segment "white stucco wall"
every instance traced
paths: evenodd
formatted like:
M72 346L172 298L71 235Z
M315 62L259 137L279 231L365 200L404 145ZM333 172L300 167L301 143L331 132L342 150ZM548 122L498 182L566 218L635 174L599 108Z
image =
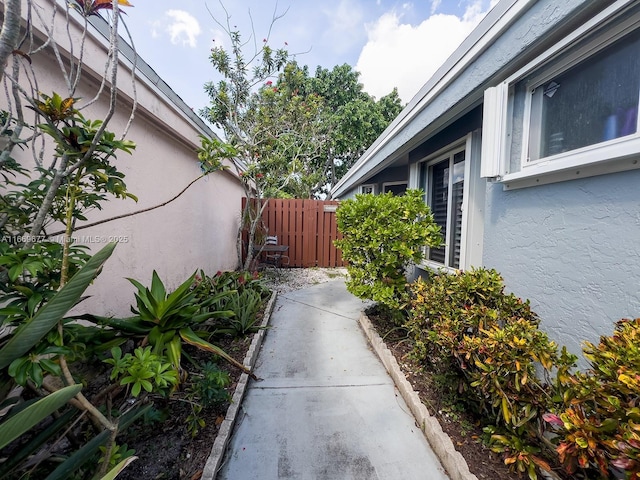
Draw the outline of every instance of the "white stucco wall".
M81 304L80 309L103 315L127 315L134 298L134 288L124 277L132 277L148 285L154 268L170 288L176 287L197 269L202 268L208 273L237 268L235 244L243 191L238 179L229 172L217 172L200 180L176 201L160 209L75 232L78 242L90 245L95 252L114 236L122 240L101 274L87 292L92 297ZM200 144L198 134L213 134L194 122L151 83L145 78L138 78L136 88L139 105L134 121L126 138L135 142L137 147L131 156L121 152L113 162L124 175L128 191L136 195L140 201L112 199L104 206L104 210L89 212L90 222L156 205L170 199L201 173L195 150ZM94 96L97 83L104 69L105 52L103 39L98 36L87 43L86 72L76 97L86 100ZM66 87L51 53L45 51L31 58L39 80L39 90L50 95L55 91L66 97ZM133 92L130 74L124 65L118 80L121 93L117 110L107 129L120 136L130 115ZM82 111L85 117L93 119L103 118L107 103L103 100ZM33 164L30 155L16 151L14 157L26 164ZM1 98L0 107L6 109L6 100Z

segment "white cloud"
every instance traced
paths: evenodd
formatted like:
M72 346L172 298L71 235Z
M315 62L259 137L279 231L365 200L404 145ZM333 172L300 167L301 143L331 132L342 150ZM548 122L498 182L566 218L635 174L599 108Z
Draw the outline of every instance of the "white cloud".
M399 96L407 103L418 91L486 14L482 9L481 1L477 0L468 6L462 18L452 15L438 14L432 15L417 26L401 23L401 17L394 12L388 12L372 24L367 26L368 40L361 52L355 69L361 73L360 79L368 93L378 98L391 92L394 87L398 87Z
M164 14L169 20L164 30L169 33L172 44L187 46L194 48L197 46L197 38L202 32L201 28L197 19L187 12L180 10L169 10Z
M360 4L351 0L340 0L337 6L333 6L323 9L323 13L327 18L329 24L323 35L326 44L331 45L334 51L341 54L347 51L356 43L362 40L361 36L364 13Z

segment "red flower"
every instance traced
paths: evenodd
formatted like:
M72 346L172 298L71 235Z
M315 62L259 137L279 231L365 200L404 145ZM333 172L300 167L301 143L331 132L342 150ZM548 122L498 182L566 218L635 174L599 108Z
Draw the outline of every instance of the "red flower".
M272 85L272 81L270 80L266 82L267 87L268 86L271 86Z

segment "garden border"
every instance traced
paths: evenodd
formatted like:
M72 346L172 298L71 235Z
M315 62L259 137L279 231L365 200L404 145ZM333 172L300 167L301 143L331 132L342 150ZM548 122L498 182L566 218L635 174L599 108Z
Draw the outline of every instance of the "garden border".
M202 473L201 480L214 480L222 463L240 408L243 399L248 385L249 375L246 373L242 373L235 390L224 420L220 425L219 430ZM248 351L244 359L243 365L252 370L255 363L266 332L266 328L270 321L272 311L276 301L277 293L275 290L266 306L259 332L255 333Z
M396 359L372 325L365 313L361 312L359 323L371 346L392 378L397 389L412 413L421 430L445 469L452 480L478 480L476 476L470 472L466 460L455 448L450 438L443 430L437 419L431 415L401 370Z

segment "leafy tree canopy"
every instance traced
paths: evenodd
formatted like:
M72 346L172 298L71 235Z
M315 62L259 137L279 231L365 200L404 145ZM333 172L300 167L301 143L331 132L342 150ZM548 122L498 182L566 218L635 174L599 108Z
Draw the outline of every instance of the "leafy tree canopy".
M255 34L245 41L227 18L226 24L217 22L229 36L230 44L228 48L216 44L211 50L209 60L222 79L204 85L212 104L201 113L224 133L224 142L215 140L212 148L226 152L222 156L232 162L242 180L245 195L249 200L244 208L237 238L238 257L242 260L246 245L252 245L261 227L261 215L269 198L280 197L309 198L320 197L328 191L401 110L402 106L396 90L378 101L365 92L358 80L359 74L349 65L336 66L333 70L318 68L314 76L310 76L308 66L300 67L286 49L274 49L269 46L269 38L264 38L261 44L255 41ZM244 259L244 268L249 268L253 259L250 252ZM273 22L282 17L274 14Z
M212 62L223 75L242 76L231 81L207 85L212 101L212 107L204 113L211 121L222 129L232 144L252 145L247 153L251 159L244 164L252 170L249 176L261 182L264 197L283 197L310 198L320 196L337 182L400 112L403 106L396 90L378 100L365 92L357 71L347 64L335 66L332 70L320 67L311 76L308 66L301 66L289 56L286 50L273 51L265 46L261 66L251 70L244 68L233 73L232 62L238 61L239 50L230 55L221 48L213 49ZM235 40L239 43L239 33L233 33Z

